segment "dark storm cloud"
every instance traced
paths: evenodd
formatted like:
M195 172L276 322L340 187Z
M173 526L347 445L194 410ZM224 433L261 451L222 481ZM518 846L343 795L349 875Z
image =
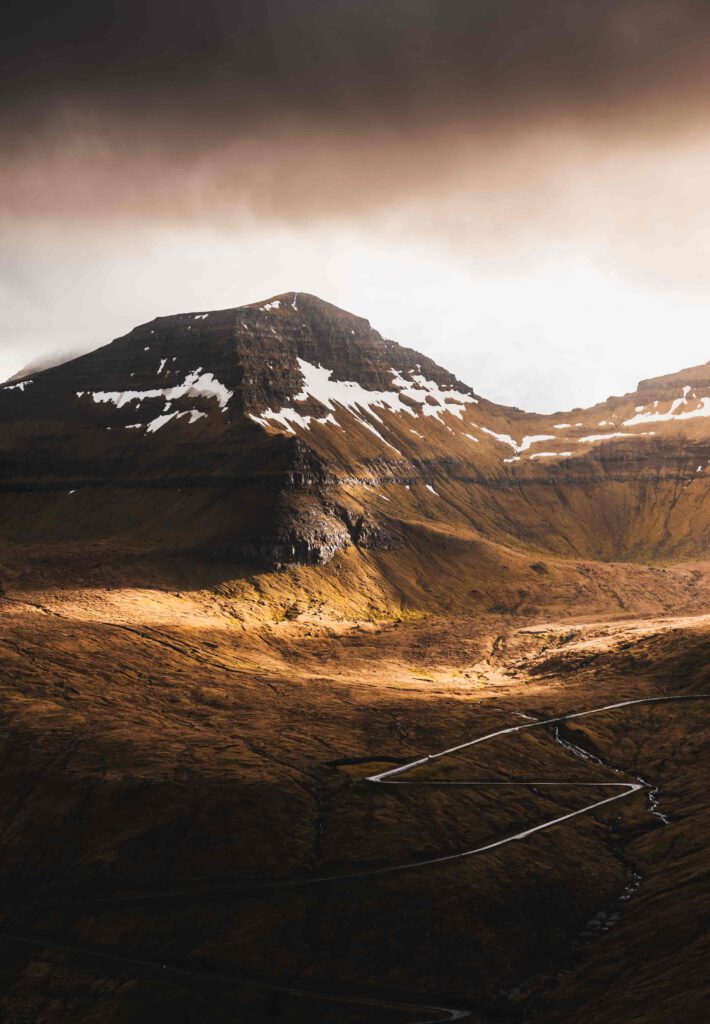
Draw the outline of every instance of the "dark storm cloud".
M37 114L66 98L95 109L107 104L129 113L167 103L218 124L223 117L231 131L250 116L251 104L275 114L285 108L325 119L429 113L438 102L447 104L439 116L460 116L497 103L525 108L532 103L561 107L626 100L640 89L658 90L657 74L683 78L702 59L710 25L710 4L693 0L422 0L126 0L120 3L79 0L58 5L11 1L4 22L2 54L11 101L31 100Z
M57 5L10 0L0 47L5 84L0 112L4 138L0 182L2 208L9 219L96 216L218 220L233 215L283 218L348 216L429 192L440 201L452 172L469 176L473 187L485 189L480 176L494 174L509 145L531 130L594 132L603 147L616 138L664 134L705 113L710 4L693 0L454 0L124 0L120 3L74 0ZM558 162L559 142L550 142L542 161Z

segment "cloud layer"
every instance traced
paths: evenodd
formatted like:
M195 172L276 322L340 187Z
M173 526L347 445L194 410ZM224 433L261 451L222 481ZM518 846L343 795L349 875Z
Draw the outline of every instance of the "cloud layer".
M432 312L420 343L437 358L430 332L443 323L439 356L477 385L476 353L504 352L508 333L512 360L528 334L535 339L539 382L521 400L538 407L550 405L578 372L572 340L566 368L561 308L573 340L578 306L606 300L600 353L629 348L624 380L598 384L600 397L637 377L676 366L658 366L665 345L657 323L670 324L672 310L683 302L694 355L710 329L702 297L710 285L710 208L706 201L710 146L706 129L710 92L710 4L700 0L151 0L68 0L60 5L9 0L0 45L4 87L0 98L0 222L7 240L0 268L6 366L14 369L42 351L101 343L139 319L180 308L187 294L197 306L233 305L299 286L366 314L385 310L383 291L401 305L410 280L431 281ZM620 308L639 312L636 335L598 275L632 289ZM419 343L404 313L381 325L400 340ZM212 269L194 263L230 255L234 292ZM466 279L471 296L500 295L500 307L457 306ZM654 333L659 356L652 367L643 363L643 337ZM503 367L496 398L519 400ZM509 310L521 300L529 305L513 323ZM446 304L459 310L456 322L441 314ZM669 314L658 318L655 292ZM593 352L581 370L589 381ZM560 307L545 309L535 295Z
M364 218L416 204L430 220L448 195L483 234L534 206L556 218L556 196L572 182L594 178L600 164L602 191L607 161L621 150L626 173L649 152L694 132L706 114L710 36L710 5L692 0L477 0L160 0L111 3L80 0L44 9L13 0L1 46L6 86L0 114L5 140L1 169L2 209L7 220L102 217L106 220L243 222L250 216L292 223L320 218Z

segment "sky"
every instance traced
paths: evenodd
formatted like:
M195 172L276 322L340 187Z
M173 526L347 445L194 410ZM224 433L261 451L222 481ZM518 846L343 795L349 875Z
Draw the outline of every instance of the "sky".
M94 348L160 314L235 306L291 290L308 291L367 318L383 335L428 353L489 399L541 412L583 406L632 389L638 380L710 360L710 133L710 4L700 0L146 0L68 0L60 5L9 1L0 46L3 88L0 97L0 379L25 366Z

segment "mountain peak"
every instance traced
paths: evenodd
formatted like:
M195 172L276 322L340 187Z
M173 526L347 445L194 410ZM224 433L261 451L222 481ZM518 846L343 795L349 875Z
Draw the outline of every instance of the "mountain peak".
M225 423L245 416L264 427L294 434L293 425L333 419L333 401L344 409L373 405L423 407L427 415L455 404L454 395L462 396L459 405L475 401L471 388L424 355L383 338L366 320L310 294L291 291L243 306L220 310L182 313L158 317L98 350L36 373L26 382L37 401L52 404L68 396L71 407L78 402L116 409L123 413L115 428L148 429L154 432L173 421L194 424L206 417ZM106 420L106 429L114 429L114 420ZM369 420L365 428L377 433Z
M317 296L306 292L290 291L273 296L268 299L245 305L239 309L254 309L264 312L300 313L304 315L315 314L337 318L344 317L350 319L360 320L364 319Z
M333 322L346 320L359 323L369 330L371 325L368 320L310 293L294 291L288 291L254 302L238 306L212 310L196 310L188 312L157 316L148 326L171 320L186 320L211 318L221 321L241 314L252 315L261 313L289 317L299 316L308 319L312 317Z

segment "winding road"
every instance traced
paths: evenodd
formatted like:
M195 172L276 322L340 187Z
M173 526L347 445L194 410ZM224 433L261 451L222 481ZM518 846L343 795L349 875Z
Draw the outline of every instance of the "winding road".
M550 718L537 720L495 731L367 778L369 783L426 786L507 787L558 787L565 786L603 788L613 788L621 791L609 797L593 802L567 814L547 820L533 827L492 842L465 850L342 877L363 877L408 870L467 857L488 851L522 839L571 819L590 812L599 807L623 799L643 790L655 793L655 789L639 778L634 782L611 782L607 780L588 782L560 780L550 781L528 780L511 782L505 781L445 780L436 782L401 780L402 774L501 736L510 735L537 728L566 722L632 706L701 700L709 698L710 694L685 695L634 699ZM570 744L562 744L569 749Z
M385 771L366 777L365 782L379 785L495 787L505 788L544 787L606 788L616 790L612 795L503 838L464 850L415 860L379 868L279 882L195 890L169 890L127 896L35 903L31 907L109 904L244 891L258 891L310 886L317 884L371 878L428 867L477 855L519 841L642 791L649 795L649 811L667 824L669 820L657 810L656 789L639 777L633 782L548 780L500 781L452 780L434 781L402 779L405 774L501 736L511 736L524 732L635 706L698 701L710 698L710 693L632 699L550 718L531 720L519 725L497 730ZM415 1024L437 1024L444 1020L461 1020L472 1016L473 1010L332 994L216 973L198 972L150 960L52 942L38 937L0 933L0 940L43 948L51 948L78 955L143 967L204 981L243 985L258 989L299 997L388 1010L427 1014L427 1018L418 1020ZM599 764L603 762L560 737L556 729L556 739L574 756Z

